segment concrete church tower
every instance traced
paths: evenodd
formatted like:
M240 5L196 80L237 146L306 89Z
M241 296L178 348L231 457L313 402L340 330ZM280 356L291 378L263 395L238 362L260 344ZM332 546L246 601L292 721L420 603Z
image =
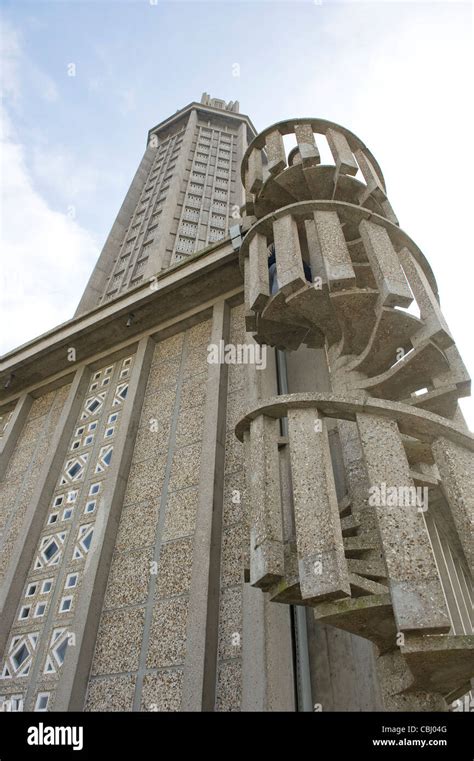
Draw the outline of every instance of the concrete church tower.
M145 153L78 307L76 315L110 300L161 271L227 236L232 215L237 216L243 199L239 170L244 151L255 131L248 117L239 115L239 104L215 99L204 93L200 105L193 103L150 130Z
M450 703L468 693L474 672L472 599L474 439L462 420L457 398L469 394L471 383L440 309L435 278L422 252L400 227L389 202L380 168L367 147L347 129L320 119L301 118L278 123L258 134L237 106L205 95L149 131L146 151L73 319L2 357L0 409L1 648L0 697L8 710L49 711L303 711L448 710Z

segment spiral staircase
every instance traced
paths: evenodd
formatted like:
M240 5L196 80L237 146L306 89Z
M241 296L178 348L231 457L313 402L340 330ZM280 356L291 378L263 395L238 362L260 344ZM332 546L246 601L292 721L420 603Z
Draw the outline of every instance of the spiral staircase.
M436 282L425 256L400 227L389 202L381 170L367 147L347 129L322 119L301 118L277 123L256 136L244 155L241 170L246 197L239 259L245 281L246 329L257 343L292 352L302 345L325 350L331 382L331 392L289 394L262 400L239 421L235 435L244 442L248 477L247 531L243 551L246 579L276 602L311 607L317 620L371 640L382 654L399 654L406 669L397 687L400 693L435 693L450 701L468 691L474 672L474 645L472 603L474 491L474 437L467 429L458 408L458 399L470 394L470 379L439 306ZM413 494L428 494L428 503L413 503ZM330 152L334 163L321 164L321 153ZM461 618L454 609L463 605Z

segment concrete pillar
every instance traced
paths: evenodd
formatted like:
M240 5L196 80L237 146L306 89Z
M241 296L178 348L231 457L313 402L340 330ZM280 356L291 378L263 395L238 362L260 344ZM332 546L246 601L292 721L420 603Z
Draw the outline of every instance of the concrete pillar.
M245 182L245 187L248 192L254 194L259 192L263 184L263 171L261 149L254 148L250 153L248 160L248 167Z
M294 129L299 151L302 161L304 167L314 166L320 163L320 155L316 145L313 131L310 124L295 124Z
M420 316L425 324L423 328L417 331L412 340L415 346L420 344L428 338L443 350L453 344L454 340L435 296L425 274L408 249L404 247L400 250L399 254L404 270L420 311Z
M295 711L295 705L290 612L289 606L270 602L261 590L245 583L243 595L242 687L243 689L241 710L250 712L283 711Z
M460 541L462 545L470 571L474 576L474 453L463 448L441 436L433 443L432 448L433 455L440 474L442 489L447 499Z
M359 227L365 250L373 271L380 294L380 306L393 306L408 307L413 300L411 292L396 252L385 228L367 220L362 220Z
M248 294L249 301L245 305L253 311L261 312L270 297L269 279L268 258L267 241L266 237L260 233L255 233L249 245L249 259L248 263L249 267Z
M306 281L304 272L297 227L295 219L289 214L278 218L273 224L276 259L277 275L278 283L281 290L286 294L290 293L305 285Z
M402 499L400 489L414 488L408 463L396 422L365 414L357 414L357 423L361 439L368 476L369 504L373 504L381 538L396 625L399 632L417 631L429 633L440 633L449 631L450 623L428 534L420 511L406 499ZM379 500L376 495L371 503L370 487L378 490Z
M382 698L376 664L375 649L371 642L334 627L316 622L313 616L308 616L308 634L311 670L311 680L313 703L313 710L322 712L357 711L371 712L383 710Z
M317 234L315 220L309 219L304 221L309 256L309 260L313 282L319 284L318 292L328 293L328 280L322 252L319 239Z
M250 584L266 589L284 576L283 533L280 483L280 471L278 451L279 422L262 415L251 422L249 447L251 468L250 478L249 511L250 535Z
M291 467L300 584L302 598L317 597L323 600L350 596L350 589L347 566L344 553L343 541L326 427L318 412L310 409L289 409L288 420Z
M354 269L337 212L329 211L315 211L314 216L316 229L330 291L343 290L355 286L356 279Z
M326 137L338 171L342 174L356 175L358 171L358 167L346 138L343 134L331 128L326 131Z
M366 182L367 188L367 193L363 195L373 195L373 197L381 203L386 202L386 195L382 184L372 164L366 154L360 149L359 149L354 152L355 157Z
M312 705L324 712L353 710L370 711L381 710L382 704L376 669L375 647L371 642L331 626L316 622L312 609L298 607L295 612L306 617L307 627L308 655ZM293 393L312 391L331 391L331 386L325 349L310 349L302 347L295 352L286 352L286 366L289 391ZM340 500L347 491L346 476L357 479L359 468L345 468L344 461L348 454L341 445L338 426L345 425L347 436L352 432L358 438L356 424L339 422L326 419L337 496ZM299 680L303 682L304 674L299 673ZM304 657L300 665L300 672L304 667ZM359 446L359 456L363 457Z
M10 459L27 418L33 401L32 397L27 394L23 394L18 400L13 411L6 430L0 441L0 481L4 476Z
M265 144L268 163L267 166L268 171L273 175L279 174L287 165L285 148L282 136L278 130L274 130L267 135L265 140Z
M267 596L259 589L243 583L242 638L242 711L295 711L295 703L290 607L268 601ZM275 351L267 346L267 366L265 370L257 370L254 365L247 365L247 401L249 407L264 399L277 395L277 384ZM247 333L246 341L254 341Z
M201 471L199 486L199 496L193 545L192 571L187 622L186 647L183 682L182 711L213 711L215 702L217 647L218 643L219 581L222 521L224 456L226 435L225 422L226 416L227 364L209 364L204 419ZM214 305L211 344L218 345L221 340L227 341L229 332L229 309L225 301Z

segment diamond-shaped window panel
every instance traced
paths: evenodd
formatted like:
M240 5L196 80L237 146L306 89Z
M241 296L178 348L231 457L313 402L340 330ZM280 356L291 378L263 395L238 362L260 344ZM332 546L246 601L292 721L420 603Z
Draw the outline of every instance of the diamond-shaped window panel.
M84 473L86 463L88 462L89 452L67 461L64 467L64 471L60 481L60 485L64 485L71 481L77 481L81 479Z
M93 535L93 524L85 524L80 527L78 534L77 541L74 549L73 556L73 560L77 560L83 558L88 552L90 548Z
M115 395L113 403L113 406L116 406L122 403L126 399L128 391L129 383L120 383L116 388Z
M44 673L55 673L59 667L63 664L69 640L69 632L64 628L54 629L50 642L50 649L45 662Z
M45 560L50 561L59 549L59 548L55 541L53 539L47 546L45 550L43 550L43 556Z
M54 651L57 660L59 665L61 665L64 661L65 655L67 648L68 644L68 640L66 638Z
M58 532L58 533L44 537L40 545L40 549L35 561L34 570L38 570L45 566L53 566L59 563L61 556L61 549L66 538L67 532Z
M81 465L77 462L67 470L68 475L72 478L77 475L80 471L81 469Z
M95 396L90 397L85 401L84 408L81 418L83 420L98 412L102 406L106 395L106 391Z
M2 674L2 678L17 677L24 677L29 673L31 665L32 655L34 653L38 639L38 633L34 632L25 635L13 637L9 647L9 653L5 660L5 665Z
M110 464L112 456L113 448L112 444L101 448L95 470L95 473L99 473L104 471Z
M20 667L29 656L29 650L24 642L14 655L13 653L12 660L17 671Z

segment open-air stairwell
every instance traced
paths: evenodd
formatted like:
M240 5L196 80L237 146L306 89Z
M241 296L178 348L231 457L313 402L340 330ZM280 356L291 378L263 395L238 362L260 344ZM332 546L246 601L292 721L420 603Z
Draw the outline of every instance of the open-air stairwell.
M313 607L315 619L369 639L379 647L381 673L391 672L390 697L416 695L417 705L438 706L465 693L474 674L474 645L472 603L474 492L474 436L467 431L458 408L458 398L470 394L470 380L440 309L435 278L422 252L400 227L392 211L378 164L361 141L341 126L314 119L294 119L274 125L255 137L241 162L246 199L240 260L245 279L246 328L256 341L289 352L303 345L325 349L333 393L290 394L262 400L237 424L236 435L245 442L249 499L245 554L247 579L277 602ZM428 504L371 504L369 494L382 485L401 490L427 489ZM323 133L334 157L334 165L321 166L318 142ZM297 144L287 156L283 136L293 134ZM269 256L274 254L273 280L269 276ZM406 310L416 303L419 317Z

